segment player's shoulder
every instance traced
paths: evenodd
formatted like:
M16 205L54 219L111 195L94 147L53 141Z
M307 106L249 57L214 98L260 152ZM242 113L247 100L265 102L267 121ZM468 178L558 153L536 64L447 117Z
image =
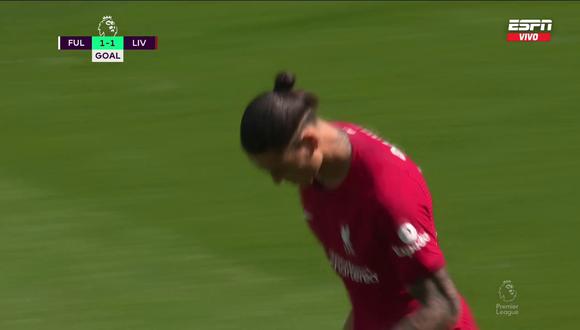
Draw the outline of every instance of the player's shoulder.
M378 135L366 128L357 125L347 126L353 130L351 140L357 156L364 165L365 170L369 172L373 177L385 180L397 180L401 174L407 171L406 169L411 163L407 156L396 147Z
M372 158L369 162L369 169L372 173L373 180L372 181L373 195L375 200L382 209L387 209L395 211L401 211L414 208L419 203L427 203L429 196L426 184L418 167L409 159L405 159L393 154L389 147L386 155L381 159Z

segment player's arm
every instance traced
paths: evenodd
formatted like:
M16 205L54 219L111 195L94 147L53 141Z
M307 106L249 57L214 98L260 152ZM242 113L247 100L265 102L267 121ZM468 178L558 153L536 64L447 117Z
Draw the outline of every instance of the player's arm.
M460 314L460 297L445 268L446 263L438 242L433 219L431 198L426 185L418 180L412 179L408 176L395 173L390 176L386 173L380 182L387 183L377 187L378 215L378 229L381 235L389 245L389 252L392 259L393 270L398 274L399 280L407 286L409 294L416 298L421 305L416 311L400 320L393 329L399 330L406 329L451 329Z
M414 329L428 330L451 329L456 322L460 314L460 301L458 293L450 277L444 267L434 273L430 277L422 278L410 286L409 290L412 295L421 302L421 306L417 311L402 319L392 330L416 330Z

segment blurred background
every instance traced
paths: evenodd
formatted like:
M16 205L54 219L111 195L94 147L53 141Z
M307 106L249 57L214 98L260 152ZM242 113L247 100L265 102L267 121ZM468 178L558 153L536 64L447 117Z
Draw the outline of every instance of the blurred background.
M467 298L482 329L572 329L577 327L578 264L580 129L579 103L580 99L580 2L463 2L278 2L4 2L0 3L0 150L0 329L154 330L166 329L340 329L349 309L346 293L305 224L295 187L277 187L247 161L239 146L239 121L245 105L259 92L271 89L275 73L283 68L297 73L297 86L317 93L321 100L320 114L328 119L354 122L373 130L400 147L421 166L432 191L439 236L453 279ZM91 63L90 51L57 51L57 35L95 35L103 15L112 15L122 35L159 35L159 50L152 52L125 51L125 64ZM509 43L505 41L509 18L552 18L552 41L545 43ZM511 280L518 294L519 315L508 317L495 315L502 281Z

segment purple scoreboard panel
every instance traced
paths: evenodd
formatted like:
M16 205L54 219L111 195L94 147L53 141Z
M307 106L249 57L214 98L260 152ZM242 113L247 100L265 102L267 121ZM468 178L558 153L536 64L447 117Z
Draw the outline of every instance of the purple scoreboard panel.
M90 50L92 53L92 62L124 62L124 50L132 51L136 50L147 51L152 51L158 49L158 36L58 36L58 50L64 51L75 50Z

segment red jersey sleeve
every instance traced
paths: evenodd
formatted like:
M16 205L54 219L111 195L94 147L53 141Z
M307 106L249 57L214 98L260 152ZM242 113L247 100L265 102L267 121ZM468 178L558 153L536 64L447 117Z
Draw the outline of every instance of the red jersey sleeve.
M420 173L411 173L398 170L396 174L380 175L376 192L376 199L378 203L378 216L377 216L379 235L386 242L389 255L402 283L412 284L421 278L427 277L441 268L445 265L445 260L438 243L433 219L431 198L427 187Z

